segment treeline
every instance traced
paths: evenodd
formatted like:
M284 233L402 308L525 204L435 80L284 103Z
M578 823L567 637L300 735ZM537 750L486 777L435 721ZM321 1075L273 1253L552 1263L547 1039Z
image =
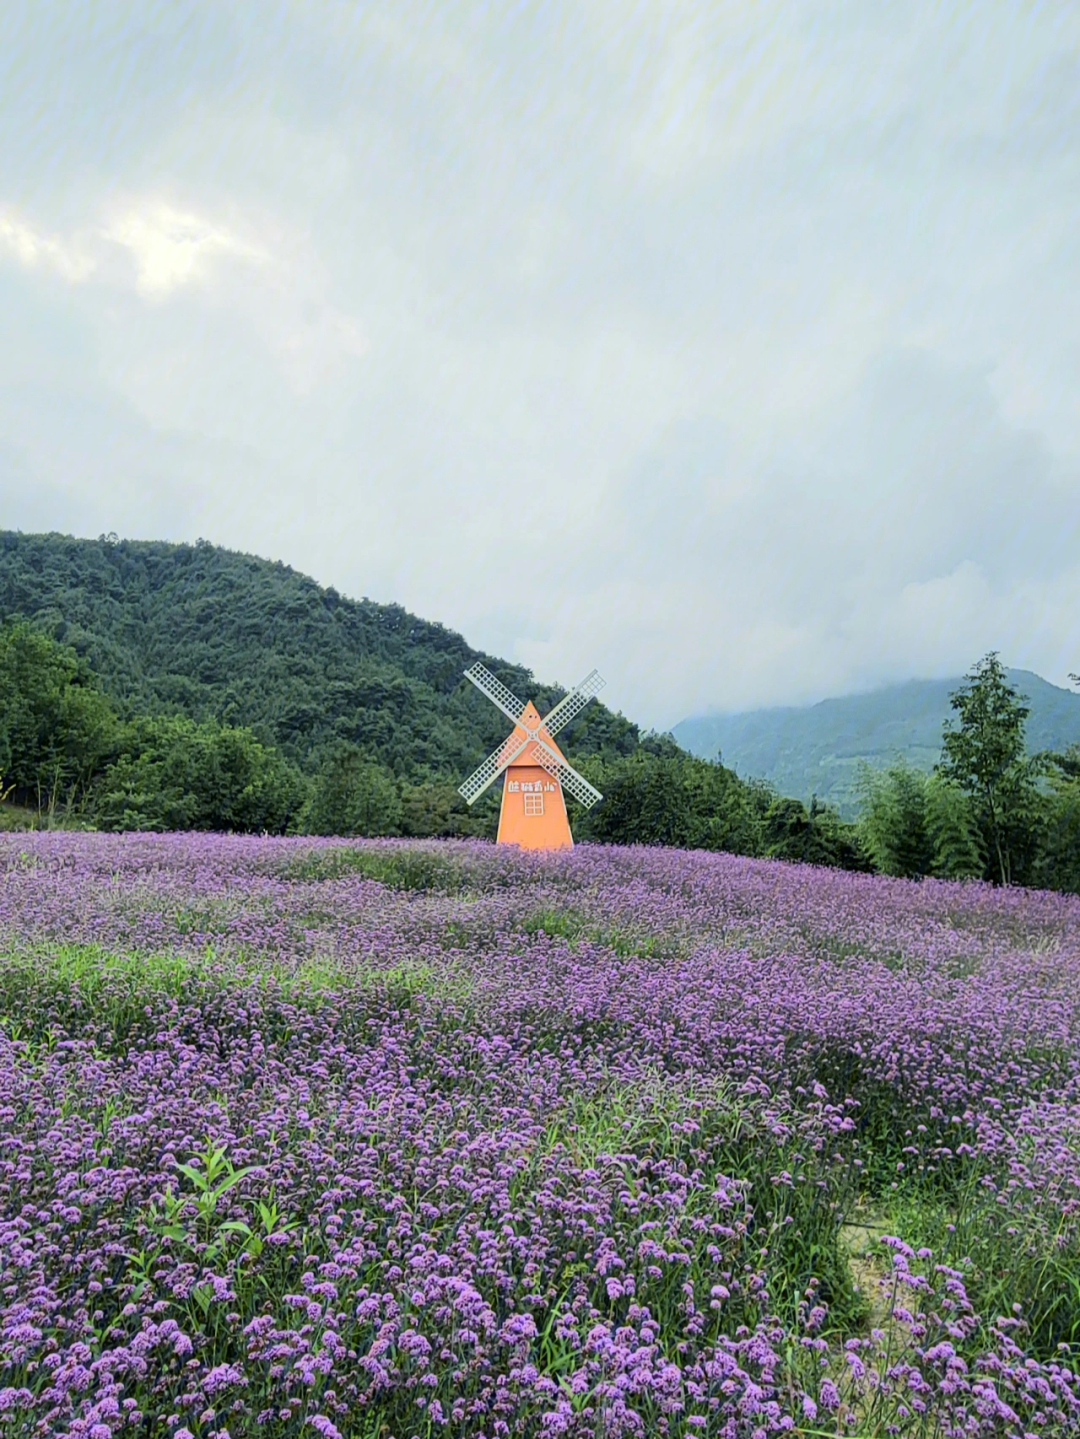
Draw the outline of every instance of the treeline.
M690 756L667 737L648 737L635 755L612 761L598 759L582 762L581 769L604 795L604 801L586 814L575 812L572 823L577 837L606 843L655 845L723 851L859 870L871 868L855 825L842 821L834 811L814 801L809 805L779 794L764 781L743 780L720 763Z
M863 770L861 819L852 825L815 800L808 807L761 784L742 780L729 770L658 746L610 764L598 759L583 767L605 795L604 803L575 825L577 834L607 842L665 844L783 858L909 878L978 879L1001 885L1033 886L1080 893L1080 747L1064 753L1028 753L1025 730L1030 708L1009 680L997 654L991 653L975 665L950 698L953 717L943 726L941 760L929 774L899 762L885 771Z
M35 635L57 642L65 656L49 663L69 674L67 700L45 699L24 664L20 704L37 712L35 748L19 743L0 764L24 802L23 822L78 822L114 828L202 828L416 836L495 835L499 796L491 792L470 811L455 786L506 737L503 717L461 675L478 658L515 692L545 712L563 692L537 683L526 670L475 650L458 634L395 606L348 598L278 563L200 542L194 545L0 532L0 622L23 618ZM868 866L856 832L819 803L806 806L685 753L668 737L643 734L634 723L594 700L561 739L573 764L591 775L606 799L589 814L573 813L574 832L583 839L714 848L855 867ZM80 727L59 711L87 706Z
M0 628L0 776L27 823L82 824L109 830L203 830L411 837L495 835L499 798L496 788L470 811L451 780L398 773L370 749L341 738L331 739L300 763L248 727L174 714L124 716L83 657L25 620ZM593 812L573 815L577 836L598 841L726 850L856 868L868 867L855 830L822 807L780 797L766 785L743 781L723 765L688 756L668 736L635 735L633 752L568 750L572 759L606 795Z
M853 825L822 804L783 797L764 782L743 780L725 766L688 755L667 736L636 734L629 754L612 745L580 753L570 731L569 757L605 795L593 811L572 814L576 837L599 842L709 849L909 877L970 878L1080 892L1080 753L1028 755L1025 743L1026 706L993 653L976 665L952 698L955 719L944 729L941 761L930 775L901 764L863 775L863 815ZM0 627L0 784L10 820L37 825L82 825L111 830L205 830L333 835L429 837L495 836L499 801L497 786L470 811L448 777L394 768L371 746L332 736L299 761L251 727L177 713L125 714L82 656L32 623L19 620Z
M471 817L449 783L407 784L347 742L331 742L325 755L306 769L247 727L175 714L123 716L82 657L23 620L0 627L0 774L5 798L22 813L15 818L37 825L84 825L111 830L230 830L236 832L436 835L482 833L490 816Z

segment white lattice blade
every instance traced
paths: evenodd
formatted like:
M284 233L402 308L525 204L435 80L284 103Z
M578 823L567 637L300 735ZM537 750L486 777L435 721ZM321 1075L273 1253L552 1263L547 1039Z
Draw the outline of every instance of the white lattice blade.
M558 771L559 781L564 790L568 790L584 808L589 809L603 798L602 794L586 780L570 764L563 764Z
M552 738L581 712L606 682L594 668L584 680L567 694L554 706L542 723L543 727Z
M464 672L466 677L512 721L516 724L526 707L516 696L481 664L477 662Z
M495 751L482 764L459 788L459 792L471 806L509 764L523 752L529 742L528 737L516 742L513 735Z
M602 794L597 790L564 759L557 754L542 741L536 741L533 753L538 763L558 780L563 789L567 791L587 809L603 798Z

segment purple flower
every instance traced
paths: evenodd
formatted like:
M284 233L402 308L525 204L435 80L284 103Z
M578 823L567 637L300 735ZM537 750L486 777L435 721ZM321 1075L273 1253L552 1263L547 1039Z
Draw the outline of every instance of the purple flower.
M330 1439L359 1411L379 1412L396 1434L424 1423L490 1435L785 1432L843 1408L834 1375L850 1313L790 1287L811 1241L835 1262L836 1220L890 1168L937 1195L970 1186L935 1255L912 1228L889 1239L891 1325L847 1349L856 1408L871 1393L883 1422L965 1434L1069 1432L1080 1414L1078 1377L1033 1313L983 1315L980 1271L961 1262L977 1240L1002 1272L1029 1252L1064 1269L1080 1242L1080 899L934 883L915 884L703 853L582 847L562 856L521 855L481 844L52 834L0 838L0 854L26 854L0 887L0 1249L5 1261L0 1305L0 1414L27 1433L118 1432L158 1413L217 1429L302 1425ZM421 864L439 878L435 889L395 888L367 875ZM39 864L72 855L75 869Z

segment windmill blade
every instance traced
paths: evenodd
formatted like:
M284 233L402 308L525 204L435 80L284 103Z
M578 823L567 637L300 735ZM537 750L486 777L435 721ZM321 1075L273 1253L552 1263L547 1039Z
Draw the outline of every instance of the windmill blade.
M477 662L464 672L466 677L516 725L525 707L516 696L481 664Z
M538 740L534 744L533 756L538 764L559 781L563 789L568 790L587 810L604 797L597 790L566 761L542 741Z
M504 743L486 759L483 763L459 788L459 792L471 806L509 764L518 757L530 742L529 737L519 740L512 734Z
M542 727L552 738L579 714L606 683L595 668L590 674L556 704L542 722Z

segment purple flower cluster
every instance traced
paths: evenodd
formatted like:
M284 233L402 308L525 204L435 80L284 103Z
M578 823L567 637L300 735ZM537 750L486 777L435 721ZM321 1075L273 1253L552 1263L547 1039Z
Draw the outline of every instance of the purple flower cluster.
M711 854L587 847L551 857L462 844L60 834L0 837L0 1434L215 1436L512 1436L1023 1435L1080 1433L1080 1295L1080 901L1059 895L861 876ZM851 1236L866 1229L890 1238L857 1256Z

